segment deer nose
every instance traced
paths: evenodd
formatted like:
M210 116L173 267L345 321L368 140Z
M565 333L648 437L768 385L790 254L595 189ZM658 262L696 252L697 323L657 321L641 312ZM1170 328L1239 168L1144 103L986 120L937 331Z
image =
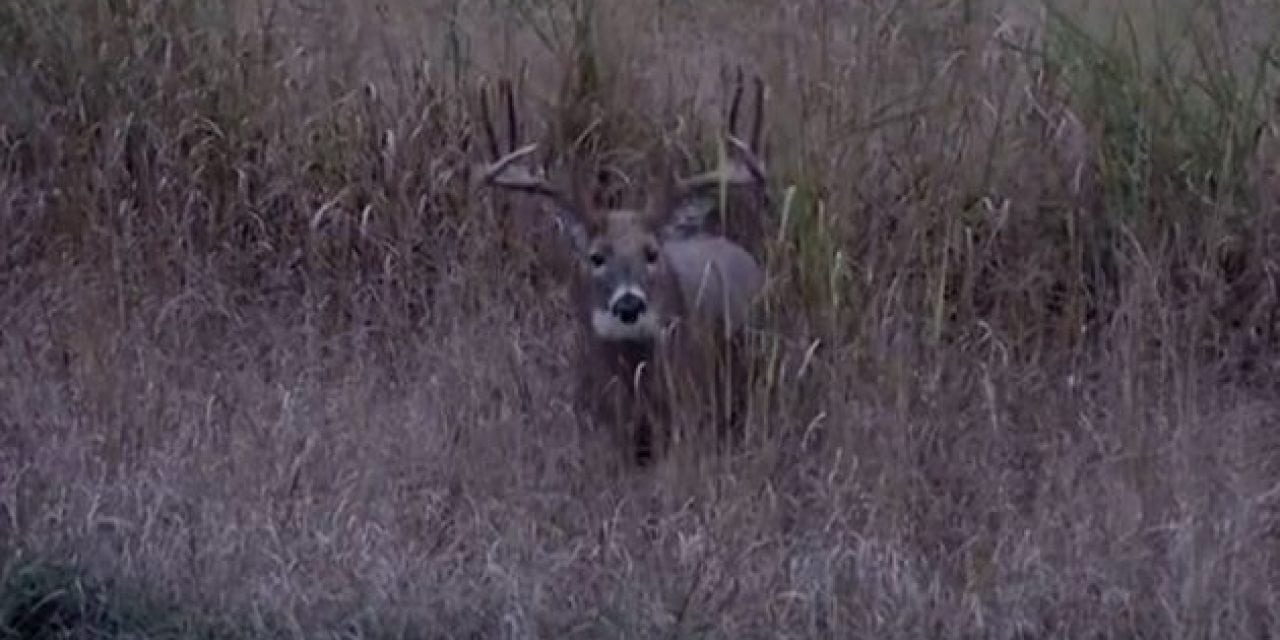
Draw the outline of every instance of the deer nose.
M634 323L640 315L644 313L646 309L646 305L645 300L641 297L632 293L626 293L618 298L612 305L612 313L625 323L630 324Z

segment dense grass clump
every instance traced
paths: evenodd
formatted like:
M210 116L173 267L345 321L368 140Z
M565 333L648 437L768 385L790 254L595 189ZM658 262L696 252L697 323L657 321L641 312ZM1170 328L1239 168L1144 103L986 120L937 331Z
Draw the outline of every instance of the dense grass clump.
M59 1L0 3L0 578L0 637L1270 637L1280 631L1280 122L1274 6L1231 2L1112 3L892 2L329 2ZM670 164L689 174L713 164L726 99L739 68L764 80L769 195L725 198L726 228L749 239L770 272L751 344L754 367L746 439L722 451L692 444L651 469L629 468L573 409L573 328L555 227L536 205L474 188L474 166L484 158L477 97L506 77L516 86L525 131L552 170L583 159L600 166L600 201L638 203L652 170Z

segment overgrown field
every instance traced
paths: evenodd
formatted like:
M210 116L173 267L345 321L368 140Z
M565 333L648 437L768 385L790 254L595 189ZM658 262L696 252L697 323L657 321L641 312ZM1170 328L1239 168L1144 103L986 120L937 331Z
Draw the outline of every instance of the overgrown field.
M752 1L492 0L276 1L0 1L0 637L687 638L1268 638L1280 633L1280 4L1226 0L1004 5L993 0ZM767 211L730 198L725 215L765 229L754 244L770 273L752 348L756 366L746 440L725 450L689 445L650 469L630 467L573 408L574 326L550 217L524 201L475 187L475 165L485 160L476 97L503 77L514 79L528 139L542 141L550 163L577 151L610 164L622 201L639 201L658 140L687 150L686 172L709 166L737 69L763 79L770 195Z

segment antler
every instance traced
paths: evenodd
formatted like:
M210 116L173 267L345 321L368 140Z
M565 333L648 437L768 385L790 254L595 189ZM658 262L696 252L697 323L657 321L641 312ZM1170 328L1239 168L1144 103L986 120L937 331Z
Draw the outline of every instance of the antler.
M514 165L515 163L532 154L537 148L537 144L530 144L504 155L486 167L480 176L483 182L510 189L524 191L555 198L563 195L562 190L552 184L543 177L533 174L527 167Z
M487 90L481 89L480 99L482 122L491 155L497 159L483 167L480 174L482 183L550 198L560 207L577 215L582 215L584 210L572 193L550 182L545 176L536 174L527 167L516 164L537 151L537 143L532 143L516 149L520 135L511 83L507 78L499 81L499 88L506 101L508 144L504 154L496 136L489 110Z
M681 193L690 194L706 189L718 188L722 185L763 185L766 180L765 168L758 155L763 121L763 81L757 76L753 78L755 97L754 112L749 144L740 139L736 133L739 109L743 91L743 72L739 69L734 93L729 110L727 127L723 137L726 144L726 155L729 161L712 171L676 180L676 186Z

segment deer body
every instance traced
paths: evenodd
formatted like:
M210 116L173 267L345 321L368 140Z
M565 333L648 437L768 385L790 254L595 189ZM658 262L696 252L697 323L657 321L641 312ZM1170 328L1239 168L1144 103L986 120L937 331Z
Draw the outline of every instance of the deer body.
M667 180L643 209L596 210L583 193L561 189L516 163L535 149L533 145L511 150L486 168L483 179L489 184L547 197L553 201L555 214L577 257L572 268L572 291L579 321L578 402L596 421L626 427L616 433L632 435L636 458L642 463L668 442L675 408L704 423L703 411L709 410L722 431L738 418L738 406L725 392L743 398L743 369L737 347L742 328L749 322L752 302L764 283L760 263L743 247L722 236L705 234L701 225L711 204L708 192L726 185L763 186L763 169L747 145L728 134L732 163L719 171L677 181ZM514 122L514 108L508 92L509 121Z
M746 324L749 318L751 302L763 284L763 272L756 259L741 246L723 237L709 236L668 241L664 246L666 256L672 267L686 306L705 319L724 320L733 331Z
M707 383L722 384L720 376L741 372L744 365L732 352L733 340L749 319L751 301L763 285L763 272L755 258L739 245L719 236L678 237L660 243L644 232L619 223L606 238L613 238L627 249L613 251L620 266L611 273L608 262L598 271L581 272L574 288L580 323L580 357L578 369L578 400L598 422L630 425L637 457L643 460L666 443L673 405L697 412L714 408L721 432L731 426L737 407ZM639 240L656 243L657 254L653 263L627 258L644 257L644 247L626 246ZM642 303L642 311L632 317L636 307L626 304L632 295ZM612 216L627 219L634 212L613 212Z

